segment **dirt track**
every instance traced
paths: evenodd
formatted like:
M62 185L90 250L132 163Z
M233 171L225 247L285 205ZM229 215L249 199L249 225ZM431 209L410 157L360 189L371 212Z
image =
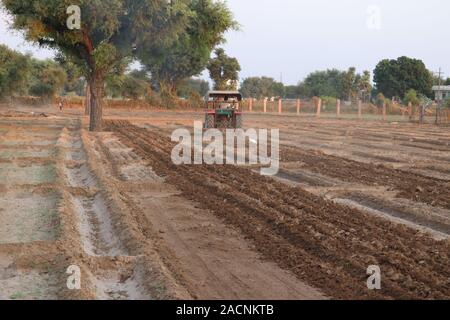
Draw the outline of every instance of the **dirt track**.
M228 223L238 228L254 243L255 247L267 260L274 261L282 267L293 272L302 280L322 290L329 296L346 299L357 298L443 298L449 296L449 244L445 241L436 241L411 229L390 223L353 209L323 199L296 187L292 187L255 174L247 169L223 166L175 166L171 164L170 155L173 143L156 132L136 127L127 122L109 122L109 129L116 133L123 142L144 158L157 174L166 177L167 181L183 191L183 195L202 204L205 209L211 210ZM382 265L387 275L382 292L370 292L365 285L365 269L371 264Z

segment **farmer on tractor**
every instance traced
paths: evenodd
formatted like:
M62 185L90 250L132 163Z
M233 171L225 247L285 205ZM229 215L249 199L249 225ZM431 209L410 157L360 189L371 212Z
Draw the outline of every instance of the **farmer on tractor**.
M206 102L206 111L204 127L205 129L216 128L220 129L235 128L242 128L242 112L239 111L239 104L242 100L242 96L240 92L234 91L210 91L205 98Z

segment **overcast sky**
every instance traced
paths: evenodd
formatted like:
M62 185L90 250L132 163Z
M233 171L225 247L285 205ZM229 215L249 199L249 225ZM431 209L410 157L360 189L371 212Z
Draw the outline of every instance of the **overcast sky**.
M441 66L446 76L450 77L450 43L447 38L450 28L450 1L444 0L311 0L227 0L229 6L242 26L241 31L228 33L225 47L229 54L238 58L242 66L241 78L266 75L278 79L282 76L285 83L294 85L311 71L330 68L346 69L354 65L359 71L366 69L372 71L379 60L386 58L395 58L405 55L423 60L429 69L436 72ZM0 16L0 42L23 52L32 51L37 57L49 57L51 52L27 45L20 36L8 30L8 24L4 16Z

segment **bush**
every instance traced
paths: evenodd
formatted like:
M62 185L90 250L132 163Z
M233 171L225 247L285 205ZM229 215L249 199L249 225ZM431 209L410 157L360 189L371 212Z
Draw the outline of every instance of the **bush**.
M323 106L326 107L332 107L336 106L337 102L337 98L328 96L323 96L321 97L323 104Z
M192 91L189 96L188 103L189 107L192 108L196 109L201 108L203 107L204 103L202 96L198 92Z
M418 96L416 91L413 89L409 89L405 95L404 101L403 101L405 105L408 105L410 102L413 106L417 106L420 105L420 100Z

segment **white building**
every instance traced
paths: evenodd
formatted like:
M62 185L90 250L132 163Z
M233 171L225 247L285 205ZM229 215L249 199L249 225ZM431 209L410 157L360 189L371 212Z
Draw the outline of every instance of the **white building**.
M450 86L433 86L432 90L435 92L435 99L438 101L442 101L450 98Z

